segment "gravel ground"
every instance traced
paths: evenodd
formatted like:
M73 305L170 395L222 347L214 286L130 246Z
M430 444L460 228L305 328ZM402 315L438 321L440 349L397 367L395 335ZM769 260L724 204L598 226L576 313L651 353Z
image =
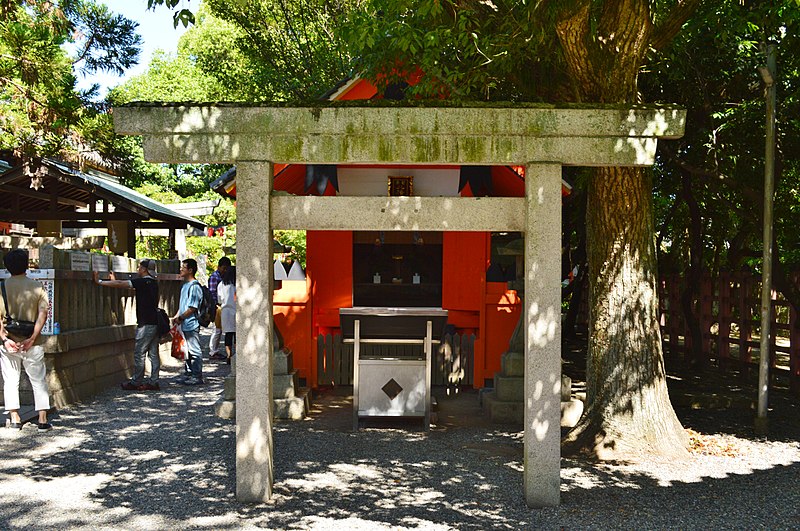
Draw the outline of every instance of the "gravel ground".
M561 506L535 511L525 506L522 494L522 433L512 428L487 425L480 416L475 392L440 398L440 421L426 434L416 426L370 427L352 433L349 397L332 391L316 396L311 418L301 422L277 421L275 431L275 480L273 501L259 505L239 505L234 500L234 423L214 417L212 405L219 397L228 365L207 363L207 385L188 389L170 381L178 372L167 368L161 393L111 390L90 402L59 411L52 432L40 434L30 424L20 432L0 429L0 529L365 529L678 528L683 529L738 528L800 529L800 446L797 439L797 400L787 402L787 423L773 417L771 439L759 439L750 432L751 413L732 410L722 412L678 411L684 424L699 432L690 462L653 461L636 465L598 464L562 458Z

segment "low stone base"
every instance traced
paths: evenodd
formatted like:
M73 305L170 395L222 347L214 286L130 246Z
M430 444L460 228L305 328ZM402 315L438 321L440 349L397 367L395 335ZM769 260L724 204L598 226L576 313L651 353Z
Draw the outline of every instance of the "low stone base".
M299 389L299 379L297 369L292 369L292 371L285 374L273 373L273 390L272 397L278 399L289 399L297 396L296 389Z
M273 410L274 418L281 419L298 420L302 420L306 417L311 405L311 390L307 388L302 388L297 391L296 396L289 398L283 398L273 399ZM235 419L235 400L221 398L214 406L215 415L220 418L227 419Z
M524 411L523 402L517 401L507 401L499 400L495 391L481 393L482 405L484 412L488 414L492 422L499 423L505 423L522 424L524 419Z
M484 412L488 415L492 422L499 423L508 423L520 425L524 422L524 409L523 402L499 400L494 391L489 391L481 394L482 406ZM561 427L571 428L575 426L583 413L584 405L583 401L577 398L571 398L570 401L561 401Z
M512 376L507 376L497 373L494 378L494 384L495 394L498 399L504 401L512 401L523 402L525 389L524 384L524 377Z
M561 401L561 428L572 428L577 424L584 410L584 402L576 398L571 398L570 401Z
M56 336L46 336L44 344L45 352L46 378L50 394L51 407L62 408L70 404L87 400L111 387L118 386L132 375L134 339L136 330L135 325L123 325L80 330L66 333ZM27 375L23 372L20 379L20 405L30 405L34 403L32 390ZM160 344L160 355L163 365L171 359L169 353L170 343ZM146 364L146 370L149 371L149 360ZM4 402L0 393L0 405ZM2 386L2 376L0 376L0 389Z
M310 409L311 391L307 388L301 388L296 391L296 396L288 398L277 398L273 400L273 409L274 417L280 419L300 420L304 419Z
M230 400L220 399L214 406L214 411L216 416L220 418L227 419L235 419L235 400Z

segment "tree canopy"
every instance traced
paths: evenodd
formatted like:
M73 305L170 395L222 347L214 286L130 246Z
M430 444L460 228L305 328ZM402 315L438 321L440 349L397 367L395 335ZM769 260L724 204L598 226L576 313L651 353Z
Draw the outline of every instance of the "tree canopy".
M91 102L97 91L96 85L87 91L77 91L75 74L78 69L84 72L109 71L121 72L135 64L139 55L140 38L135 32L137 23L112 13L103 5L92 0L62 0L58 2L39 0L3 0L0 4L2 15L0 22L0 150L7 151L20 158L28 165L39 157L59 155L69 159L79 159L87 151L99 150L113 159L120 147L102 107Z
M352 59L337 28L339 21L349 17L359 0L248 0L240 2L227 2L219 0L205 0L194 13L183 7L174 11L174 18L181 17L195 25L182 39L179 55L188 53L196 67L222 87L221 98L230 101L308 100L317 97L352 72ZM172 0L148 0L148 7L163 6L174 8L178 5Z

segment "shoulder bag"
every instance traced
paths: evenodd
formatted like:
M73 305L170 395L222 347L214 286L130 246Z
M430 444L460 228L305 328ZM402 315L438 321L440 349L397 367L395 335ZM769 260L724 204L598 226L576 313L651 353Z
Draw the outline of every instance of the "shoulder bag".
M33 334L35 323L30 321L16 319L11 316L8 305L5 282L3 279L0 283L5 309L5 316L4 325L7 332L15 336L28 338Z

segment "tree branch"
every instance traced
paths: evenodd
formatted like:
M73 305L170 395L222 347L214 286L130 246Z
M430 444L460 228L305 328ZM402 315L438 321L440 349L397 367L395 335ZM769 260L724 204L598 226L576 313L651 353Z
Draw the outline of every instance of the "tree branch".
M660 142L658 147L666 157L680 169L695 176L701 177L709 181L718 183L740 193L742 197L756 206L760 204L763 200L763 196L751 188L743 185L727 176L717 171L712 171L699 167L693 165L684 161L670 148L666 142Z
M585 96L589 93L594 82L592 74L594 70L591 65L591 55L588 47L590 42L590 11L591 1L583 0L580 4L575 6L571 11L564 10L559 12L556 23L556 33L560 42L571 78L575 80L577 85L574 89L580 93L576 95L576 101L583 101Z
M679 0L667 16L656 25L652 34L651 47L658 51L666 47L675 37L680 31L683 25L691 16L701 4L702 0Z
M27 98L38 105L43 107L47 107L44 103L35 98L32 94L29 89L19 84L8 78L4 77L0 77L0 82L4 82L14 87Z
M89 53L91 47L94 43L95 37L94 31L91 36L87 40L81 52L72 62L73 66L74 65L85 59Z

